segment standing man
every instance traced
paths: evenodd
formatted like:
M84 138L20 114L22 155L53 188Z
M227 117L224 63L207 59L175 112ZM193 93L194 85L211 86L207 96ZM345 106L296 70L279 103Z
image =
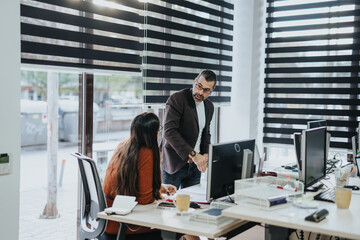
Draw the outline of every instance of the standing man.
M164 137L161 142L162 150L162 171L163 183L175 185L178 189L194 185L200 183L201 173L206 171L208 164L208 153L210 141L210 123L213 115L214 109L213 103L207 99L214 89L216 82L216 76L214 72L210 70L204 70L195 78L192 88L180 90L170 96L166 103L164 123Z

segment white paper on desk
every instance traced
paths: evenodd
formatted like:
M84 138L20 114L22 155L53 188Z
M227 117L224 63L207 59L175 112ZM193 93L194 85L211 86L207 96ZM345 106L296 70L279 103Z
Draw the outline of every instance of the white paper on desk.
M184 188L179 190L177 193L178 194L180 193L185 194L189 194L190 196L190 200L194 202L203 203L208 203L210 202L206 200L206 188L204 187L197 187L193 186L193 187Z
M277 215L284 217L286 217L290 220L288 221L295 221L302 220L307 216L315 211L315 209L311 209L299 208L292 205L289 205L289 207L281 209L282 210L277 211Z
M112 207L108 208L105 209L105 213L123 215L125 215L131 212L132 210L137 204L136 198L132 196L117 195L113 203Z

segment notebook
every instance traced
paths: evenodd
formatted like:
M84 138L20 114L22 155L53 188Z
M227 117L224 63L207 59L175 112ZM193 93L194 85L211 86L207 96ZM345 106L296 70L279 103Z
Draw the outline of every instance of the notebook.
M136 198L133 196L131 196L117 195L113 203L112 207L108 208L105 209L105 213L108 214L112 214L125 215L131 212L133 209L137 204Z

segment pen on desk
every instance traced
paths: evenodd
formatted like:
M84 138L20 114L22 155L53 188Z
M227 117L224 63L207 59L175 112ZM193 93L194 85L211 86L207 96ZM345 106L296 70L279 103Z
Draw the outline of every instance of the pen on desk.
M292 191L297 192L297 188L296 187L294 188L290 186L287 185L283 186L278 185L277 188L279 189L283 189Z
M355 167L353 167L350 173L351 176L355 170Z

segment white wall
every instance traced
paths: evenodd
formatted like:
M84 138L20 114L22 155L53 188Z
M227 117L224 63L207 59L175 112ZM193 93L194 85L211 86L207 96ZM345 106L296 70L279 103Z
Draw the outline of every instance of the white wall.
M18 239L19 223L19 206L20 162L20 2L16 0L14 1L2 1L0 11L0 27L1 31L0 46L0 139L0 153L9 153L12 170L11 174L7 175L0 175L0 239L6 239L13 240Z
M219 136L220 142L224 142L251 138L255 138L261 150L262 142L262 124L263 110L264 50L265 44L264 37L265 30L264 26L265 20L264 16L265 6L265 0L236 0L234 3L234 28L233 51L233 70L231 100L231 106L221 107L219 123L220 125Z

